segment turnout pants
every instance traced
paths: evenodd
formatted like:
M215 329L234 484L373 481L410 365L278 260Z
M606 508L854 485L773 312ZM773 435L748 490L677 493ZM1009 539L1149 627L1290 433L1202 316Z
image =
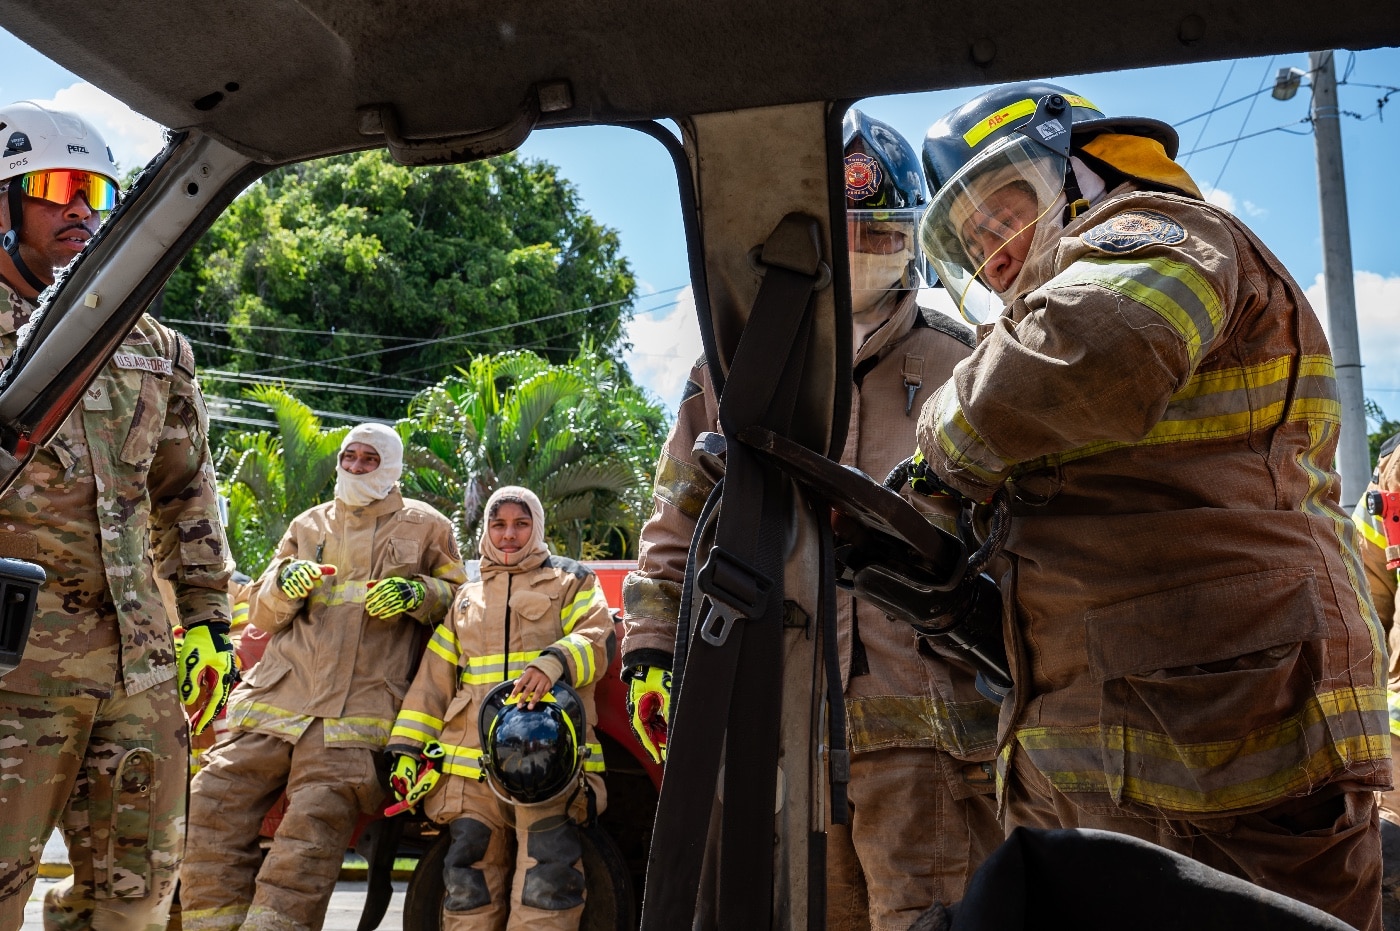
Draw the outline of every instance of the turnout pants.
M0 833L0 931L17 931L23 924L24 908L34 885L43 848L56 826L62 826L73 874L47 891L43 925L49 931L90 928L105 931L160 931L165 927L182 849L188 757L187 723L172 682L165 682L131 696L118 684L112 698L40 697L0 691L0 806L5 827Z
M1127 813L1101 794L1073 797L1055 789L1024 753L1013 751L1004 793L1003 825L1008 833L1017 826L1048 828L1089 828L1113 831L1143 839L1332 914L1363 931L1381 931L1381 887L1382 865L1376 796L1373 790L1348 790L1340 785L1325 786L1308 796L1289 799L1261 812L1180 820Z
M978 763L965 763L939 750L894 748L852 755L850 789L851 823L848 828L836 824L828 834L827 931L903 931L937 900L948 905L961 899L968 880L986 856L1000 844L1004 836L996 815L993 779Z
M189 833L180 890L184 931L306 931L320 927L360 812L374 812L383 797L373 751L362 747L327 747L319 718L293 744L284 738L241 730L209 751L191 787ZM288 808L264 860L258 838L263 818L285 789Z
M547 802L531 805L509 805L497 798L487 785L452 776L445 787L458 815L447 821L451 842L444 866L445 890L442 931L575 931L579 926L586 894L579 823L586 817L587 802L582 791L571 800L567 793ZM596 793L598 810L603 807L601 779L589 777ZM443 821L445 813L433 815Z

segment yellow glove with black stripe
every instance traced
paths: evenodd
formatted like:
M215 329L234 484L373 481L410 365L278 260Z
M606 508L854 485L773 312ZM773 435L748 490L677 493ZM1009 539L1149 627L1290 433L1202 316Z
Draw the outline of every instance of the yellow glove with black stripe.
M335 566L323 565L305 560L292 560L279 571L277 579L279 589L287 597L291 599L305 598L315 586L319 585L323 576L335 575L336 570Z
M196 624L185 630L182 638L177 641L178 689L190 721L191 732L196 735L201 734L223 710L240 677L226 622Z
M638 666L629 672L627 706L633 731L644 749L656 764L665 762L668 736L672 673L658 666Z
M426 598L426 587L422 582L398 577L390 577L369 584L373 586L365 600L365 610L370 616L383 619L416 609L423 604Z
M440 777L440 767L445 751L441 744L431 740L418 755L403 753L396 756L389 780L391 788L398 802L385 811L386 815L392 815L411 810L432 791Z

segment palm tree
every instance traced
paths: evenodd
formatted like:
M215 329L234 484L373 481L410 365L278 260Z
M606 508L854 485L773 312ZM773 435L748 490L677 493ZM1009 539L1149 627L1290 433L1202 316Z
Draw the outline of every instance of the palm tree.
M634 555L639 528L650 512L651 476L665 431L663 410L627 379L616 363L587 345L572 362L557 366L526 350L474 358L466 368L414 398L400 430L407 437L405 489L453 516L469 549L475 550L485 501L497 487L514 484L532 488L544 503L554 551L580 558Z
M238 432L228 435L218 457L223 488L229 502L228 535L235 562L251 575L257 575L270 559L292 518L328 498L334 485L337 451L349 427L325 429L310 408L280 387L260 386L246 392L251 399L269 406L278 424L277 435L267 431Z

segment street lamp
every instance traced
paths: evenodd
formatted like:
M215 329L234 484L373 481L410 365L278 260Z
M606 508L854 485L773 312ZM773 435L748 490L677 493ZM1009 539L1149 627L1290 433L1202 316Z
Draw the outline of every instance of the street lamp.
M1284 101L1292 99L1296 94L1301 84L1302 79L1305 75L1304 71L1296 67L1282 67L1277 73L1271 93L1274 99Z

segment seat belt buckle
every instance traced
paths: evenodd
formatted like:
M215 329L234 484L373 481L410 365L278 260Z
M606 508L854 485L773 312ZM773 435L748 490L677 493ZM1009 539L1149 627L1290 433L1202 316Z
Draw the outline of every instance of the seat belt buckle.
M697 587L711 600L711 608L698 628L701 638L712 646L721 647L726 642L735 621L740 618L759 618L765 613L772 580L719 547L715 545L697 576Z

